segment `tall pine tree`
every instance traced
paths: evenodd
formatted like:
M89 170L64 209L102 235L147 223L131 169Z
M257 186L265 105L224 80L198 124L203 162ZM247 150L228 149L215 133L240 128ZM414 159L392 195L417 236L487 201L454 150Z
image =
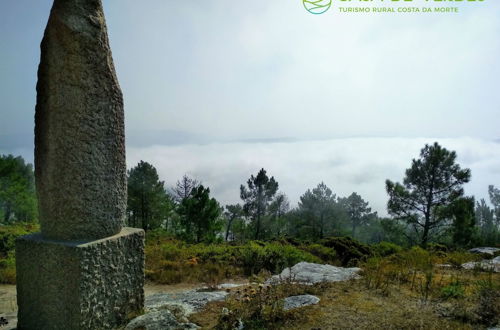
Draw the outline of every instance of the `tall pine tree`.
M463 184L469 182L471 174L469 169L462 169L456 162L456 153L443 148L437 142L432 145L426 145L421 151L419 159L413 159L411 167L406 170L406 175L402 184L393 182L389 180L386 181L386 190L389 195L388 208L389 213L397 219L406 221L414 230L420 245L426 245L447 223L447 218L443 216L445 208L449 207L456 201L464 195Z

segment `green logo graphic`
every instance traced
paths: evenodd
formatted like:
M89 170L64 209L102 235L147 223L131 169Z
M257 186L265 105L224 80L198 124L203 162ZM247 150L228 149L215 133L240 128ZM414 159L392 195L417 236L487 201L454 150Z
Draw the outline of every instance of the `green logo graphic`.
M306 10L312 14L316 15L325 13L331 6L332 2L332 0L303 0L303 4Z

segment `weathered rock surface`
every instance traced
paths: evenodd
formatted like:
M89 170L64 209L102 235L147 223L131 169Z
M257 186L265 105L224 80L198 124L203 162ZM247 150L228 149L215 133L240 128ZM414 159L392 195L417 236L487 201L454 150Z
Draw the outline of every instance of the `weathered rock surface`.
M175 293L161 293L148 296L145 301L145 306L146 310L156 310L168 308L168 306L180 306L184 311L185 316L201 310L207 303L214 301L223 301L229 293L222 291L206 292L190 291L185 291L187 292Z
M249 283L240 284L230 283L224 283L217 286L218 289L231 289L243 286L249 285Z
M225 299L228 293L224 291L206 292L193 290L177 293L158 293L146 297L145 306L146 314L138 317L131 321L124 330L144 329L148 330L171 329L195 329L200 328L196 325L191 323L187 320L187 316L200 310L208 303L214 301L221 301Z
M109 329L122 325L130 314L142 310L144 303L144 253L144 231L140 229L124 228L119 234L101 240L86 242L63 242L47 240L39 234L26 235L16 241L16 249L18 324L20 329Z
M173 329L171 330L192 329L199 329L199 326L192 323L184 323L177 321L176 317L168 310L159 310L157 311L153 311L138 317L131 321L125 328L125 330L166 330Z
M286 268L280 275L275 275L266 282L268 284L274 284L283 281L289 281L307 284L313 284L323 282L328 282L347 281L347 280L359 278L358 272L362 269L358 268L346 268L327 265L303 262L301 262L290 268Z
M101 0L55 0L50 15L41 46L41 59L38 71L37 98L35 121L35 171L41 229L44 237L57 240L88 240L105 238L119 233L125 220L126 202L126 176L123 99L113 64Z
M473 253L486 254L494 255L495 253L500 251L500 249L499 248L487 247L477 247L479 248L474 248L469 250L469 252Z
M478 268L485 271L500 272L500 256L490 260L485 260L478 262L471 262L462 264L462 268L469 270L476 269Z
M317 304L321 300L317 297L312 295L300 295L298 296L293 296L285 298L283 308L285 311L297 308L313 305Z

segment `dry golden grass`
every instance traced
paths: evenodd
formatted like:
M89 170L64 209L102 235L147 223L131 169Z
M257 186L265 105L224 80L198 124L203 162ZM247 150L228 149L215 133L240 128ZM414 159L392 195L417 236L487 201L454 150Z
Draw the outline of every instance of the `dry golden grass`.
M317 295L321 300L318 305L302 308L282 315L278 320L253 329L295 329L299 330L310 329L452 329L486 329L487 325L481 320L482 307L479 301L486 299L490 313L496 309L500 314L500 274L493 274L442 268L435 268L431 286L426 300L416 284L412 289L410 281L403 284L390 283L386 289L368 289L364 280L334 283L315 288L288 288L291 294L310 293ZM229 302L219 302L208 305L204 311L191 316L191 320L206 329L212 329L216 327L223 307L234 308ZM464 297L459 299L446 299L441 296L442 288L458 281L464 289ZM480 293L480 283L489 283L493 295L485 298ZM415 282L423 281L424 274L417 273Z

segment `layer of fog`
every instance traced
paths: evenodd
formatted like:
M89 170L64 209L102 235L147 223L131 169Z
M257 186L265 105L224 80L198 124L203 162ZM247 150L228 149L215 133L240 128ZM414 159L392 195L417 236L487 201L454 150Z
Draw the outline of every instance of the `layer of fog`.
M420 138L349 138L338 139L281 143L215 143L202 145L156 146L141 148L129 147L127 151L127 161L129 168L144 160L154 165L167 186L172 186L183 174L187 174L201 181L204 185L209 186L213 195L223 204L240 202L239 195L239 186L262 167L279 182L280 190L288 195L294 207L305 191L323 181L339 196L345 196L354 191L360 194L371 203L372 207L381 214L386 214L387 196L385 192L385 179L401 181L413 158L418 158L420 149L427 143L437 141L448 149L456 151L460 165L472 169L472 180L466 187L466 194L475 195L477 199L487 198L487 187L491 184L500 185L500 145L496 142L470 138L444 139Z

